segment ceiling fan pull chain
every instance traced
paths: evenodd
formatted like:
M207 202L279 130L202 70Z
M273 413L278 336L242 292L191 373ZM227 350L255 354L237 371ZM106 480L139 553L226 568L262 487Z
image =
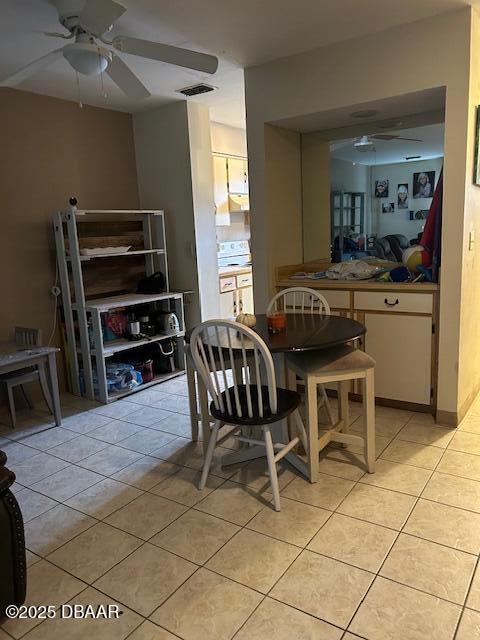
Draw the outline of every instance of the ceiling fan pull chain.
M101 89L101 93L102 97L106 100L108 99L108 95L105 89L104 84L104 73L102 68L101 59L101 53L99 48L98 52L99 64L99 68L101 69L100 73Z
M81 99L81 96L80 83L78 71L75 71L76 75L77 90L78 96L79 107L82 108L83 108L83 103Z

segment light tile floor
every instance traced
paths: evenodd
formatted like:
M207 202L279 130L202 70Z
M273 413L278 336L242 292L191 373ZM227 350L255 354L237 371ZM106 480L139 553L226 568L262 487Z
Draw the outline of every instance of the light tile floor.
M80 640L91 637L101 640L298 640L480 640L480 399L457 431L441 428L429 416L377 406L377 465L375 475L364 474L361 452L353 448L331 448L321 457L319 482L312 486L288 467L279 468L283 510L276 514L269 505L270 494L264 461L222 469L221 458L229 449L219 449L207 487L200 493L196 487L202 463L202 445L190 443L186 380L178 378L105 407L70 396L63 397L64 424L56 429L44 413L25 413L16 432L0 426L0 443L17 478L14 490L24 515L29 568L27 604L120 604L123 613L119 620L9 620L0 627L0 639L21 638L28 640ZM351 404L352 431L362 431L359 406Z

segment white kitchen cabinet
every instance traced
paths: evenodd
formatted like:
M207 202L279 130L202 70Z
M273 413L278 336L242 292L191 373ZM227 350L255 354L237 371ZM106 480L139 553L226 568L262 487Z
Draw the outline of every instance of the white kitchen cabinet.
M232 291L228 291L220 294L220 314L221 318L226 319L235 319L238 314L237 307L237 291L236 290Z
M248 194L248 175L247 162L245 159L235 158L227 158L228 176L228 191L231 193Z
M254 307L253 286L248 286L237 290L237 297L239 309L239 313L254 313Z
M220 156L213 156L214 193L215 211L217 216L216 223L218 225L228 225L230 222L228 192L227 159Z
M227 291L220 293L220 310L221 318L226 319L234 319L241 313L254 313L253 287L249 286L231 291Z
M378 397L426 405L430 405L432 384L431 372L432 352L432 317L422 316L367 312L357 315L357 319L365 324L367 331L365 338L365 351L376 361L375 376L375 396Z

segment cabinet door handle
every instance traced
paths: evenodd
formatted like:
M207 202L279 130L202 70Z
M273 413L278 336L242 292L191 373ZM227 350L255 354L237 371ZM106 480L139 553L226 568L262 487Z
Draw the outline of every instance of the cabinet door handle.
M398 298L394 301L396 302L389 302L387 298L385 298L384 303L389 306L395 306L400 303L399 302Z

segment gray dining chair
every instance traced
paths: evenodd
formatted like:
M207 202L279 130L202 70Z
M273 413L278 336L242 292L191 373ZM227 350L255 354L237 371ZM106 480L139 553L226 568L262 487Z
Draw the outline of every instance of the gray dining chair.
M29 408L33 410L34 406L30 396L26 389L25 385L34 382L39 382L45 401L50 412L53 413L53 405L50 392L47 381L46 373L44 363L6 374L0 375L0 382L5 388L7 393L10 416L12 428L16 428L16 413L14 397L14 388L19 387ZM16 326L14 335L15 345L20 349L34 349L41 345L41 330L36 328L27 328Z

